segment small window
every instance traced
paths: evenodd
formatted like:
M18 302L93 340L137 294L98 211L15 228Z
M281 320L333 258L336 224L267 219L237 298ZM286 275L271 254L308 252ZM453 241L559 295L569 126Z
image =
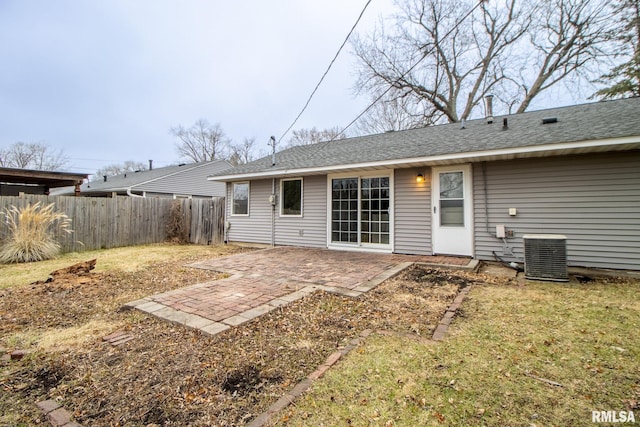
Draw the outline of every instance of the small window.
M232 215L248 215L249 211L249 183L245 182L245 183L233 183L232 200Z
M290 180L281 180L281 216L302 216L302 179L294 179Z

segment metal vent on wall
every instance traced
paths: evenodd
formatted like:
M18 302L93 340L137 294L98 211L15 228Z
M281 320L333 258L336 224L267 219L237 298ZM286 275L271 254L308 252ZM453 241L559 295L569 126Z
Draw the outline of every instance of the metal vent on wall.
M567 239L565 235L543 234L537 235L524 235L525 271L525 277L529 279L557 281L568 281L566 241Z

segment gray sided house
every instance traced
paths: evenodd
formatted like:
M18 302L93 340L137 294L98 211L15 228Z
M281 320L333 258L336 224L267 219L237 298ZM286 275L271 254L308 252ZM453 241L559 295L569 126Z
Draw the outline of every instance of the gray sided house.
M566 236L567 259L568 265L620 269L640 269L640 97L545 110L397 132L393 132L292 148L276 154L274 166L270 156L209 178L227 183L227 237L228 241L409 254L447 254L473 257L482 260L494 260L494 253L510 261L521 261L524 255L523 236L531 234L560 234Z
M225 197L225 185L221 183L208 181L207 177L212 174L227 171L234 166L224 160L214 160L190 164L184 164L134 172L129 172L115 176L101 177L102 179L85 183L80 188L80 196L109 197L116 195L147 197L184 198L200 198ZM56 195L62 195L67 193L57 191Z

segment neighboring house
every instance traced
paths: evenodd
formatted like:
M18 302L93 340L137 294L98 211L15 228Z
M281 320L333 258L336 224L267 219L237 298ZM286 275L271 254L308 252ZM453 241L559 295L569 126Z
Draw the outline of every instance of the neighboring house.
M358 250L369 250L407 254L451 254L493 261L494 253L511 260L521 260L523 253L523 235L533 233L553 233L567 236L568 265L626 269L640 269L640 97L545 110L397 132L392 132L291 148L276 154L274 166L270 156L209 177L227 183L227 237L229 241Z
M225 160L214 160L212 161L177 165L141 171L129 172L114 176L106 176L99 180L87 182L80 187L80 196L109 197L116 195L124 195L144 197L193 198L225 197L225 184L213 182L206 180L209 175L231 169L233 166ZM68 189L64 192L56 192L59 195L68 193L72 190Z
M71 196L78 193L81 183L88 178L87 174L65 172L47 171L25 169L0 167L0 196L17 196L21 193L32 194L48 195L51 189L59 187L71 186L70 191Z

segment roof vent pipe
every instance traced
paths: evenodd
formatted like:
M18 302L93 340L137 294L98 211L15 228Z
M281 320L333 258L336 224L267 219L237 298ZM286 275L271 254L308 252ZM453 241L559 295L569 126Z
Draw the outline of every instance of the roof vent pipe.
M503 125L502 130L508 130L508 122L507 118L503 118Z
M484 96L485 102L485 109L487 124L492 124L493 122L493 116L492 103L493 95L489 95Z
M103 175L103 179L104 181L102 182L107 182L107 175Z
M153 160L149 159L151 160L148 160L149 164L149 170L152 170L153 168Z

